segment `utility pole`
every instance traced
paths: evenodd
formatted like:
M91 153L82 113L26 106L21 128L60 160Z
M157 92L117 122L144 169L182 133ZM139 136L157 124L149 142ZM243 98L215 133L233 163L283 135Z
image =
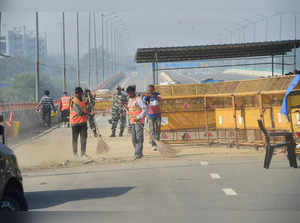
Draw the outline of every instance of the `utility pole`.
M104 83L105 69L105 60L104 56L105 58L104 47L104 15L102 12L101 16L102 28L102 83Z
M96 16L94 11L93 15L94 19L94 39L95 55L95 66L96 82L96 86L98 86L99 82L98 67L98 51L97 42L96 27Z
M296 52L297 48L297 16L295 13L294 20L294 28L295 36L294 51L294 70L296 73L297 67L297 56Z
M76 15L76 19L77 35L77 81L79 87L80 85L80 58L79 43L79 12L77 12Z
M113 35L113 22L111 22L111 70L113 74L114 71L114 50Z
M253 31L253 42L256 42L256 24L254 21L253 26L254 30Z
M105 33L106 32L106 52L108 52L109 54L110 50L109 47L110 49L109 34L110 34L109 29L109 20L106 20L105 24L106 28L106 31L105 31L105 27L104 30ZM109 74L110 70L109 57L107 57L106 69L106 73L107 71Z
M115 30L114 33L114 54L113 52L114 56L113 54L114 62L114 71L117 72L117 38L116 40L117 36L117 30Z
M1 33L2 29L1 31L2 23L2 12L0 10L0 38L1 36L2 31Z
M88 42L88 85L90 90L91 88L91 12L89 12L89 32L88 39L89 37Z
M65 37L65 15L63 11L62 16L62 21L63 25L62 23L63 33L63 89L65 93L67 90L67 86L66 69L66 54Z
M280 21L279 34L279 39L281 42L282 38L282 15L280 15Z
M36 103L38 103L40 98L39 89L40 91L40 77L39 60L39 21L38 12L36 12L36 40L35 38L36 45L35 47L36 51L35 71L35 99Z
M117 58L118 70L119 74L121 70L121 65L120 54L121 48L120 50L121 45L120 40L121 42L121 31L119 31L117 37Z
M264 41L268 41L268 17L265 17L266 25L266 31L265 36L266 40Z

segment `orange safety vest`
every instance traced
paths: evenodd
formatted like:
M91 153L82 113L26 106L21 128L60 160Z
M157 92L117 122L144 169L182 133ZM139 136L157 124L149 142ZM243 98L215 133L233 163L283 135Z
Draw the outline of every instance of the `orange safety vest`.
M70 97L68 96L64 96L60 99L61 103L61 111L68 110L70 109Z
M73 104L76 104L80 106L81 110L85 113L87 112L86 109L86 105L84 100L80 101L77 97L73 97L71 100L70 113L70 121L71 125L74 125L87 122L88 118L88 116L87 115L79 116L75 111L73 108Z
M130 119L130 123L133 124L137 123L136 121L135 120L138 115L142 113L142 109L136 105L137 101L141 98L138 97L134 97L136 98L130 98L129 100L128 107L128 111L129 109L128 114ZM144 123L145 119L145 117L143 118L139 120L138 119L138 123L142 123Z

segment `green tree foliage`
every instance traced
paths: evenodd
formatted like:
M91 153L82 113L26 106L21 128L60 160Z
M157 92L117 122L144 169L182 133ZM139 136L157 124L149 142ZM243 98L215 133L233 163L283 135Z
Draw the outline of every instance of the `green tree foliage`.
M35 77L34 73L23 73L15 76L8 82L8 86L6 87L1 88L1 101L4 102L33 102L35 98ZM55 98L59 98L61 96L62 92L61 90L56 87L55 80L51 80L49 77L44 74L41 75L40 86L40 95L43 95L44 90L49 90L51 94L51 96Z

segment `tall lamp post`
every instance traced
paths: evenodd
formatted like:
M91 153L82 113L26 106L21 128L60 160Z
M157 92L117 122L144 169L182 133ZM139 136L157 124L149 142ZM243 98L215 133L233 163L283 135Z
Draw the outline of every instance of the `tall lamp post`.
M40 87L40 77L39 60L39 15L37 11L36 14L36 30L35 47L36 60L35 63L35 100L38 104L40 97L40 93L39 95Z
M79 87L81 85L80 80L80 56L79 41L79 12L77 12L76 15L76 24L77 40L77 83Z

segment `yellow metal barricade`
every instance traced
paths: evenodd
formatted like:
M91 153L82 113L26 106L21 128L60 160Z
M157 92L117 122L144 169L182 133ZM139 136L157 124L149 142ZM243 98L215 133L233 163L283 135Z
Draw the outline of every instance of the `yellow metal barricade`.
M100 112L107 112L111 111L112 107L112 101L99 101L95 103L95 111Z
M298 131L300 135L300 95L289 96L289 105L291 109L292 122L291 123L280 113L281 107L285 92L288 88L294 76L281 76L283 77L265 78L253 80L223 82L214 84L186 84L162 86L156 86L156 90L161 93L163 99L162 104L162 134L170 142L179 142L185 135L189 135L189 142L195 140L195 142L204 139L208 142L225 142L237 144L264 145L264 139L258 126L257 120L262 119L267 130L270 131ZM294 88L300 90L300 84Z

